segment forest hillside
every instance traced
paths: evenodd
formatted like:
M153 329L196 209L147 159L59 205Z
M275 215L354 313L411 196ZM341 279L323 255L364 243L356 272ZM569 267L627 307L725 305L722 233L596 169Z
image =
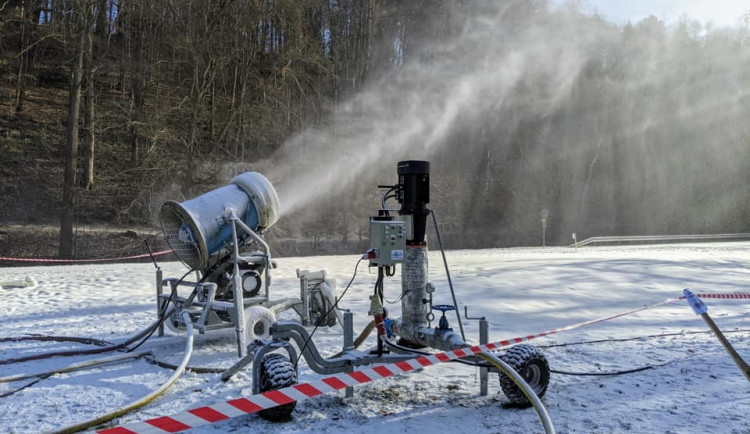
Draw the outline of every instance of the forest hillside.
M434 0L162 0L8 0L0 10L0 256L106 256L145 252L143 238L161 248L158 211L165 199L186 200L225 183L238 173L254 170L265 174L279 191L283 218L268 234L277 255L359 252L368 238L367 217L380 206L379 185L396 183L396 161L413 158L432 161L432 202L449 248L474 248L541 244L540 211L549 210L547 244L567 244L575 231L579 236L750 232L750 14L731 28L713 28L687 18L669 26L654 17L620 26L572 6L552 7L546 1Z

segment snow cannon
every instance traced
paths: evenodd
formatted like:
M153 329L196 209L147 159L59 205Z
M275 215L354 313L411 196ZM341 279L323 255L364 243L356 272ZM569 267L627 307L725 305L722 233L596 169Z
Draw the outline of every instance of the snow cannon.
M239 220L256 232L261 232L273 226L278 219L280 206L277 194L271 183L262 174L255 172L247 172L233 178L228 185L208 192L193 199L181 203L171 200L163 204L160 213L161 226L166 242L174 251L175 255L191 269L204 270L209 266L210 257L232 242L232 228L230 222L230 216L233 212ZM237 242L242 245L250 234L241 233Z
M157 269L157 314L165 319L159 330L159 336L163 335L165 327L175 334L187 329L181 310L190 310L190 323L202 334L207 331L226 328L234 328L237 338L238 357L244 357L249 350L248 345L255 341L269 338L277 314L285 310L293 309L306 325L312 320L321 325L334 326L339 321L332 307L336 301L335 280L326 278L324 270L316 272L297 272L301 281L300 298L270 299L271 271L278 265L271 257L271 249L261 235L278 221L280 208L277 193L267 178L256 172L247 172L233 178L228 185L207 192L193 199L183 202L171 200L164 203L160 211L161 226L165 240L180 260L196 274L196 281L184 281L186 275L179 279L163 279L160 268ZM173 315L165 315L170 304L174 305ZM188 288L190 293L179 292Z
M157 269L157 312L161 317L170 303L175 304L175 313L164 320L164 326L176 333L187 327L179 311L188 308L199 314L191 318L192 325L202 333L208 330L234 327L237 335L238 354L241 358L246 352L246 342L269 336L269 328L275 321L275 315L282 310L291 308L298 310L303 306L300 299L271 300L269 294L271 269L277 265L271 258L270 248L261 236L262 232L275 224L278 219L280 206L277 194L271 183L262 175L256 172L247 172L233 178L228 185L208 192L185 202L171 200L164 203L160 211L161 226L165 240L180 260L196 274L198 282L185 282L181 279L163 279ZM186 286L193 289L188 296L178 294L178 286ZM170 286L170 293L164 293L163 286ZM160 326L160 335L164 332Z

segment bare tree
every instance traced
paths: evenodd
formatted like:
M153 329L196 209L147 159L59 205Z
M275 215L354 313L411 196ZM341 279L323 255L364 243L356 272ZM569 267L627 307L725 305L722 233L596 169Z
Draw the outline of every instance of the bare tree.
M95 94L94 71L93 29L89 22L84 32L85 36L84 69L85 87L84 91L85 99L83 131L84 137L85 160L83 180L84 188L90 190L94 188L95 137ZM96 25L101 25L98 21Z
M75 27L74 40L75 54L73 58L70 78L69 99L69 110L67 126L67 154L64 175L63 194L60 233L60 244L59 253L61 257L72 257L74 253L74 247L73 230L76 193L76 165L78 153L80 107L84 60L89 9L86 4L85 0L76 0L75 5Z

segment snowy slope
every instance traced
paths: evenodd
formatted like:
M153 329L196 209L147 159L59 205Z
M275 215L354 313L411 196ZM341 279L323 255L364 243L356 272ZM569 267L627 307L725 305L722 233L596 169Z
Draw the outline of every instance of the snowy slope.
M750 292L750 242L642 247L550 248L526 248L447 252L460 305L468 306L470 315L489 317L491 341L530 334L620 312L681 295L683 287L698 292ZM750 433L750 423L745 416L750 405L750 386L714 337L708 334L686 334L633 340L545 348L552 369L572 371L612 371L665 363L651 370L615 377L587 377L554 375L544 401L559 432L719 432ZM194 430L203 433L226 432L415 432L542 432L535 411L506 408L495 376L491 376L489 397L479 397L478 370L459 364L443 364L406 376L379 381L356 389L353 400L329 395L299 403L291 423L273 424L251 415ZM40 283L36 289L7 288L0 291L0 338L30 334L89 336L116 342L148 325L155 317L153 265L147 264L39 267L0 269L0 281L32 276ZM49 431L82 421L145 395L172 373L140 360L50 377L1 401L0 431L13 433ZM707 330L704 324L683 301L611 321L533 341L537 345ZM166 395L136 412L117 420L127 422L165 415L251 393L249 368L224 384L217 375L186 373ZM337 280L339 293L350 279L357 258L350 256L280 258L271 290L274 298L298 296L295 268L326 269ZM228 367L237 359L232 331L220 331L197 337L192 366ZM750 329L750 308L747 301L708 300L709 312L724 331ZM341 305L355 312L355 332L363 329L375 276L363 266ZM0 360L56 349L85 347L76 343L4 342L0 344ZM159 359L176 363L181 357L185 340L178 335L152 339L140 348L153 350ZM42 371L92 357L73 357L0 366L0 376ZM430 277L437 289L434 303L451 303L440 255L430 253ZM341 328L319 329L314 340L325 356L341 350ZM750 360L750 331L727 334L741 355ZM399 292L399 275L385 282L386 299L394 299ZM165 263L165 277L179 277L187 270L179 263ZM476 321L465 322L467 337L478 337ZM301 381L320 377L301 364ZM25 383L0 383L0 395ZM399 316L400 304L388 305L392 316ZM295 318L287 312L281 318Z

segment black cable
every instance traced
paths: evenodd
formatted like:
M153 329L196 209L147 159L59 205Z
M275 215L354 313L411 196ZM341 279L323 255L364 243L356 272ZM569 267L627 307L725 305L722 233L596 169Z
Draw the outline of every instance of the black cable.
M144 237L144 242L149 253L151 259L156 269L157 268L158 270L158 266L155 258L153 254L147 239L145 238Z
M387 190L383 195L382 201L381 202L381 206L387 217L389 215L388 211L386 207L386 201L390 198L395 198L398 196L396 195L388 195L392 192L397 189L398 186L394 186Z
M383 300L384 302L383 286L382 286L384 278L384 267L378 267L378 276L375 285L374 290L374 294L378 296L382 304Z
M390 267L391 272L390 272L389 276L391 277L395 276L396 272L397 265L395 263L394 265Z
M319 317L312 331L308 337L300 350L299 355L297 359L294 364L294 368L296 372L298 362L300 358L304 356L304 351L308 345L319 326L326 317L337 307L338 303L345 295L357 275L358 267L364 258L360 258L356 264L353 275L351 279L348 283L341 295L328 310L325 314Z
M713 332L709 330L703 331L693 331L670 333L650 335L627 338L614 338L595 340L557 344L543 345L537 345L538 348L544 349L549 348L573 346L597 343L624 342L643 339L649 339L673 336L678 336L696 334L709 334ZM730 333L750 332L750 329L740 329L738 330L724 331L725 334Z
M159 323L139 342L132 348L128 349L125 353L131 353L137 349L147 341L154 333L164 321L167 313L167 309L172 301L172 297L169 297L159 318ZM177 283L174 287L178 287L187 276L189 274L196 270L195 268L191 268L184 274L180 278ZM198 290L198 285L209 275L207 274L198 281L198 282L193 289L193 293ZM192 292L190 295L193 296Z
M25 389L34 385L43 380L52 376L52 373L48 373L37 377L37 378L22 386L5 393L0 394L0 398L5 398L10 396Z
M170 297L164 307L164 311L162 313L156 326L138 343L133 347L126 350L125 352L129 353L132 352L138 348L149 339L164 321L166 316L167 309L173 297Z
M447 279L452 297L454 307L459 326L461 337L466 342L466 338L462 322L454 289L446 257L438 224L434 210L430 210L441 253L445 269Z
M395 300L391 300L385 299L385 302L389 304L395 304L402 300L402 299L408 291L404 291L406 292L402 292Z
M133 347L128 349L126 352L131 352L135 350L148 340L164 321L166 316L167 309L169 305L173 298L174 294L168 298L158 322L157 326L152 329L140 342ZM175 288L180 285L184 279L189 274L195 270L194 268L189 270L179 279L176 285L174 285ZM197 291L198 284L193 290L193 291ZM202 278L199 283L204 279Z
M643 367L626 370L619 371L605 372L577 372L563 371L550 369L550 372L556 374L560 375L577 376L615 376L639 372L652 369L658 366L664 366L662 365L648 365Z
M550 372L560 375L579 376L616 376L640 372L667 365L672 363L675 361L672 361L661 364L655 365L649 365L642 367L627 370L604 372L575 372L550 369ZM433 354L408 348L398 345L386 340L386 345L387 345L398 350L424 356L429 356ZM479 361L473 361L461 359L457 359L448 361L478 367L491 368L494 367L490 364Z
M384 280L384 276L385 276L382 272L379 276L378 280L376 281L375 292L378 295L381 305L383 304L385 300L384 293L384 285L383 287Z

